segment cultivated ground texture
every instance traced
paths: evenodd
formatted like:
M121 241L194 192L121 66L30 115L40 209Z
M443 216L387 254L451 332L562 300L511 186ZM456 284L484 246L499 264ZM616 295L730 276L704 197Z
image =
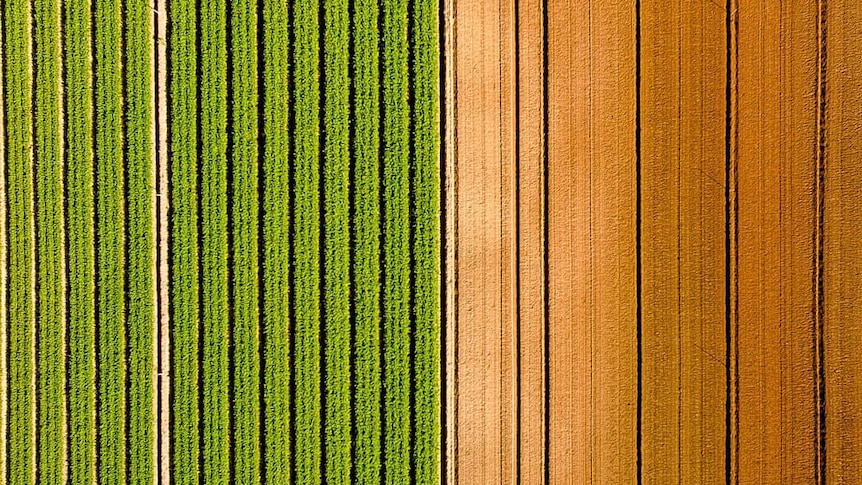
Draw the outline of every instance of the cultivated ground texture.
M460 483L749 484L859 484L862 473L862 151L862 3L846 0L705 0L701 1L621 0L447 0L446 56L447 242L447 267L453 269L447 290L447 477Z
M2 2L2 246L2 453L0 481L11 484L88 483L438 483L440 470L440 209L438 5L418 0L237 0L140 2L123 0L10 0Z

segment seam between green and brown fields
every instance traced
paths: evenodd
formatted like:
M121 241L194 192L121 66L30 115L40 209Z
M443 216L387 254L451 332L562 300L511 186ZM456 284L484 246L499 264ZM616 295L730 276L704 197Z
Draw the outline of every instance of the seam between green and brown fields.
M441 306L440 317L440 332L438 338L438 345L440 350L438 366L439 378L439 406L440 410L439 421L439 441L440 458L438 466L438 485L446 485L447 457L448 419L447 412L447 386L448 378L446 370L446 341L448 329L448 316L445 306L447 291L446 283L447 265L446 253L449 245L445 233L447 225L446 210L446 158L447 154L445 141L447 136L446 116L448 112L446 104L446 88L445 15L445 0L438 0L437 7L437 47L439 55L437 65L439 90L437 96L437 102L440 107L438 122L439 126L440 142L438 152L438 172L439 184L438 188L439 206L438 222L441 233L438 261L440 272L438 278L438 298Z
M443 121L443 134L441 171L444 175L441 181L444 226L443 249L441 256L444 282L441 286L444 298L442 302L445 319L444 329L441 333L444 360L444 385L441 395L445 404L443 409L444 423L442 451L444 455L442 462L441 482L454 485L457 481L457 405L458 401L457 372L457 324L458 320L457 273L457 200L457 107L456 46L455 0L441 0L440 25L442 49L441 66L442 88L441 92Z

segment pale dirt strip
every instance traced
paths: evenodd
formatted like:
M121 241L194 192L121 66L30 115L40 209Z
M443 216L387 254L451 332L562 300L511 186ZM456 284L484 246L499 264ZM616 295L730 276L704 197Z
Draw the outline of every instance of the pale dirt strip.
M63 0L57 0L56 36L57 45L58 70L57 74L58 130L58 140L61 140L58 150L58 159L62 165L60 172L65 171L67 153L66 152L66 144L62 140L66 140L65 125L65 105L66 95L64 77L66 60L64 54L63 38L65 34L64 29L63 10L64 4ZM61 325L61 341L64 349L68 349L67 345L69 331L68 312L68 303L69 285L68 268L66 216L65 204L61 204L60 219L63 223L63 228L60 232L60 253L59 272L61 276L61 289L60 308L62 315L60 319ZM63 456L62 481L68 483L69 467L69 448L67 439L64 439L61 447ZM62 435L66 438L69 434L69 412L68 395L63 395L63 410ZM63 386L68 389L68 355L64 360ZM60 193L67 194L65 178L60 176Z
M155 56L154 62L155 118L154 146L156 158L155 168L156 194L155 217L157 262L156 273L156 300L158 304L155 333L158 337L156 356L157 377L154 381L157 387L155 408L158 414L156 418L157 428L156 438L157 474L158 483L168 485L170 482L170 335L168 245L169 239L168 160L167 37L167 0L155 0L153 26L155 30L153 55Z
M816 98L818 25L816 3L796 1L782 4L764 0L743 0L739 1L738 49L738 300L738 375L739 483L815 483L817 476L817 451L815 322L816 310L815 184L817 153L816 125L818 102Z
M862 6L856 0L829 0L825 20L828 27L826 38L826 107L825 132L827 147L825 162L824 278L825 292L824 340L826 351L826 483L843 485L856 484L862 479L862 350L862 48Z
M444 349L445 360L443 397L445 406L445 428L441 434L446 443L441 451L445 459L441 460L442 470L441 475L448 484L457 483L457 405L458 401L457 332L457 292L458 284L456 267L457 263L457 189L457 148L456 137L457 127L456 120L458 107L455 86L455 73L454 64L457 29L454 21L456 0L442 0L443 16L444 103L441 107L444 111L443 125L445 138L443 142L444 156L444 188L445 194L443 200L445 224L444 251L444 295L445 336Z
M454 72L455 108L452 129L456 130L457 156L454 160L454 181L457 185L455 265L448 267L457 273L457 294L450 290L457 300L451 335L456 335L457 397L453 411L457 417L455 441L456 450L454 479L459 483L502 483L503 468L501 411L502 387L501 378L502 360L511 356L501 345L503 321L501 291L503 241L501 231L501 175L500 50L501 28L499 2L466 2L455 0Z
M548 172L549 185L550 383L550 481L554 483L628 483L636 481L637 320L636 315L636 145L635 12L630 2L549 1L549 149Z
M520 353L516 381L520 390L517 440L521 443L517 457L520 483L541 483L545 477L546 464L547 368L547 282L546 205L547 197L545 102L545 0L522 0L517 2L518 8L517 28L518 32L518 107L515 115L518 119L518 132L514 134L518 141L517 173L518 177L517 204L518 208L517 253L519 276L517 280L519 336L514 343Z
M500 142L499 152L501 169L500 189L501 205L501 286L500 291L501 313L501 370L500 381L501 401L500 405L501 449L501 485L514 485L521 445L518 435L517 419L521 411L520 402L517 395L519 391L518 378L519 349L516 344L519 338L519 320L517 312L520 304L516 278L520 276L517 254L518 250L516 235L519 227L517 198L520 185L517 168L518 158L516 138L518 123L515 113L517 102L518 75L516 59L518 46L516 34L516 11L514 2L500 2L499 60L500 94L499 110Z

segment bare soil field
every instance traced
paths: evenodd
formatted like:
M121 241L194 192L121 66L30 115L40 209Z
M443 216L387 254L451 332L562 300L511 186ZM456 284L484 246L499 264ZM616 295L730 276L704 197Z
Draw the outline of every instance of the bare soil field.
M449 278L448 283L448 384L447 477L460 483L858 483L862 461L862 358L856 351L860 345L862 202L862 83L862 6L851 2L742 0L690 2L553 0L480 2L452 0L447 11L447 128Z

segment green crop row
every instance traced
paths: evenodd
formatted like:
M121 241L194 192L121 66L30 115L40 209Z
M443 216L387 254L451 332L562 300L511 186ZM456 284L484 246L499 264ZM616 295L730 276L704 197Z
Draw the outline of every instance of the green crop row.
M408 91L408 15L407 0L388 0L383 2L383 101L383 175L384 185L383 224L384 258L383 305L384 400L386 404L384 412L384 431L385 479L387 484L401 484L409 482L411 474L411 386L411 271L410 170L410 111Z
M6 265L5 341L7 348L4 482L13 483L149 483L157 470L155 398L156 260L153 26L155 15L168 15L168 102L169 292L171 356L170 472L175 483L432 483L439 478L439 210L437 5L410 0L298 0L292 3L275 0L169 0L166 11L154 11L149 3L124 0L8 0L2 4L2 47Z
M36 430L31 417L36 409L31 381L35 368L34 339L34 283L32 277L34 266L34 241L32 220L33 208L32 132L30 52L30 2L26 0L8 0L3 3L4 40L3 51L4 113L6 144L5 148L7 267L7 294L5 328L8 367L5 386L7 407L6 456L16 458L6 462L6 480L11 485L31 483L34 475L35 449L32 437Z
M356 0L353 21L353 56L352 60L353 98L352 102L354 183L353 188L353 250L355 335L354 348L355 402L353 411L356 429L355 456L355 477L358 484L380 483L382 460L381 352L381 246L380 242L381 230L380 130L379 61L378 2L374 0Z
M145 4L123 5L119 1L99 0L93 5L88 0L12 2L3 5L3 56L7 230L6 234L8 303L5 317L9 367L4 387L9 407L5 447L7 483L61 483L66 475L71 482L127 483L151 481L154 467L153 342L154 318L152 152L152 121L150 10Z
M412 0L411 30L413 105L412 215L413 225L414 296L413 311L415 321L413 330L415 397L415 433L413 453L414 471L417 483L435 483L439 482L437 462L440 444L439 436L440 430L439 404L440 400L440 265L440 200L439 119L438 104L439 100L438 5L436 1Z
M122 6L120 0L95 0L94 30L95 40L95 64L94 68L95 108L96 265L97 285L96 291L98 347L98 381L97 444L99 482L108 484L123 483L126 471L126 447L125 424L126 420L125 365L126 340L125 323L124 192L123 130L121 45L122 37Z
M64 48L65 82L64 101L66 149L65 184L67 207L66 229L68 290L67 312L68 356L68 445L68 483L91 483L96 479L95 426L95 385L96 363L93 351L95 347L94 251L93 204L93 151L91 57L91 0L66 0L64 10L66 31Z
M294 254L294 329L295 413L295 438L294 457L297 482L309 484L321 483L322 467L321 419L322 415L321 370L321 311L321 243L320 224L321 214L320 193L321 171L320 148L321 139L320 122L320 36L319 27L321 20L318 1L298 0L294 5L293 25L295 40L294 53L295 125L293 129L295 140L293 188L295 192L293 210L295 221L293 234Z
M62 170L60 147L60 67L59 6L57 2L41 1L34 2L33 29L34 61L33 65L35 109L33 164L34 168L34 224L36 239L36 298L35 302L37 357L37 402L36 441L38 448L38 482L43 483L61 483L64 453L63 440L56 438L63 435L64 405L64 365L63 316L62 253L61 232L56 229L63 225Z
M228 248L227 231L227 63L225 0L213 0L200 3L199 21L200 49L200 106L199 110L200 150L201 255L202 317L199 324L203 329L201 382L203 423L203 482L210 484L227 483L229 476L229 393L228 347L229 335L227 255Z
M258 206L258 138L257 111L258 107L257 62L257 2L253 0L243 0L232 3L231 31L232 43L231 48L232 104L230 108L233 132L230 148L231 152L232 194L231 230L233 235L233 277L230 288L233 305L233 413L234 455L236 475L235 482L243 485L260 483L260 361L259 305Z
M322 224L325 246L323 262L324 314L323 329L325 345L325 389L324 442L326 467L324 478L327 483L347 483L351 481L352 454L351 359L352 333L350 303L350 211L349 188L350 178L349 55L349 16L347 0L328 0L323 3L323 100L323 151L323 217Z
M169 225L170 235L169 259L170 281L172 402L171 406L172 478L178 485L199 483L200 435L199 419L201 411L198 396L199 376L198 361L199 345L199 311L198 236L198 135L197 118L198 102L197 79L197 21L194 0L170 0L168 12L171 24L168 37L169 95L169 158L170 184L169 197L171 208Z
M294 419L290 390L293 385L290 369L293 362L291 335L294 331L290 283L295 270L291 257L291 207L292 197L290 174L295 165L290 155L294 147L290 135L292 94L291 21L287 3L279 0L261 0L263 15L261 28L262 32L263 65L258 67L263 73L263 86L259 86L263 102L262 170L263 254L263 287L262 332L264 395L263 440L264 478L267 483L280 484L293 483L291 455L294 449L291 425Z
M128 304L126 319L128 354L126 383L128 396L128 433L124 436L128 449L128 474L121 482L126 483L152 483L154 464L153 448L155 426L153 401L155 384L153 376L155 366L153 350L155 344L154 325L155 308L153 297L155 289L154 272L154 171L152 129L153 119L151 83L152 73L151 52L152 24L152 11L148 2L126 1L124 11L125 146L126 191L125 195L126 233L126 280L125 297Z

